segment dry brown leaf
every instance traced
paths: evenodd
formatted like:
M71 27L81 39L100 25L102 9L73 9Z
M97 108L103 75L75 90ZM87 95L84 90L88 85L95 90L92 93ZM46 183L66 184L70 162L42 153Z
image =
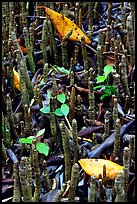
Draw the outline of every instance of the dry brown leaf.
M115 66L115 58L114 53L105 53L104 56L104 64L106 65Z

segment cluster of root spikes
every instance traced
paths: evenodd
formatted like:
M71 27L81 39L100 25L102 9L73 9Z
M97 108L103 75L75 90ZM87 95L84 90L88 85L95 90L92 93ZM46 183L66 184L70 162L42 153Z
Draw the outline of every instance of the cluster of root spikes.
M36 2L2 2L2 118L2 202L131 202L135 201L135 2Z

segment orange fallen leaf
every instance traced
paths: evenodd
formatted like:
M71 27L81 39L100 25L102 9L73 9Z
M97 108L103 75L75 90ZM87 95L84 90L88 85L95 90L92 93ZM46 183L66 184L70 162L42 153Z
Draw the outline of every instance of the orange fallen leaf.
M14 87L20 91L20 81L18 72L14 69L16 68L13 68L14 78Z
M19 40L17 40L20 47L23 53L23 54L27 54L27 48L23 46L20 38L17 39Z
M74 41L81 41L81 37L84 36L85 38L85 43L90 44L91 42L90 40L80 28L73 22L69 19L63 15L49 8L42 6L38 6L37 9L39 9L44 8L46 13L49 17L54 25L58 32L61 37L61 38L65 37L67 33L71 30L73 30L73 31L70 37L69 36L69 40Z
M114 180L117 175L118 174L123 170L123 166L120 166L120 165L113 162L109 160L101 159L81 159L77 162L79 162L82 168L87 174L91 176L95 176L98 180L100 174L101 174L103 178L103 165L106 165L106 175L108 178Z
M17 40L19 45L21 45L21 38L17 38L19 39Z
M23 54L27 54L27 48L23 46L20 45L21 51L22 49Z

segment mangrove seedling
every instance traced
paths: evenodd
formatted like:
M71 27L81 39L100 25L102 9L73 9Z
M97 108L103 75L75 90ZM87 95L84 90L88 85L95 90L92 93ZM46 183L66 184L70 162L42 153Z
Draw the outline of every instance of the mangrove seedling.
M33 139L36 138L37 141L38 138L42 138L41 137L44 133L45 132L45 128L43 129L42 129L39 131L38 132L35 136L30 136L26 138L21 138L17 141L24 144L32 144L33 143ZM45 154L43 155L47 156L49 152L49 146L44 143L40 142L37 142L36 145L36 150L40 153Z
M111 96L111 95L116 93L116 90L114 86L110 85L109 85L108 81L108 77L109 75L113 70L113 66L107 65L104 67L104 75L98 75L96 79L97 79L97 83L101 83L105 82L105 84L101 85L100 85L93 87L93 90L101 89L101 91L105 92L103 93L105 94L101 95L100 100L101 100L105 99L103 98L107 96Z
M69 75L70 74L70 70L63 68L65 67L60 67L56 65L49 65L53 68L51 69L53 73L54 71L55 75L56 73L61 74L68 74Z
M69 113L70 109L68 105L66 103L65 105L66 97L64 93L60 94L59 93L56 97L57 100L61 103L61 107L60 108L56 108L55 111L51 112L58 116L64 116L67 122L70 129L71 131L72 129L68 120L67 116ZM45 114L51 113L50 109L50 105L45 107L44 107L40 109L41 112ZM51 99L52 97L50 90L49 92L48 90L48 99Z

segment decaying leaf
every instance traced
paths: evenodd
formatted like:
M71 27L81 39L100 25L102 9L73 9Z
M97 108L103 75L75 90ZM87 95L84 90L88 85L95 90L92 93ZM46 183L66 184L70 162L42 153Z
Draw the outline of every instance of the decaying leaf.
M109 52L105 52L103 53L104 55L104 64L106 65L115 66L115 58L114 53Z
M81 159L77 162L79 162L82 168L87 174L91 176L96 176L94 177L99 178L100 173L101 174L103 178L103 165L106 165L106 176L110 179L115 179L115 178L120 172L121 171L123 170L123 166L121 166L109 160L101 159Z
M69 19L63 15L49 8L42 6L38 6L37 9L41 9L44 8L46 13L49 17L52 22L57 30L61 38L65 37L67 33L71 30L73 30L73 31L70 37L69 36L69 40L74 41L81 41L81 37L84 36L85 38L85 43L90 44L91 42L90 40L78 26L73 22Z
M13 68L14 78L14 84L15 88L19 90L20 92L20 81L18 72L14 69L16 68Z

